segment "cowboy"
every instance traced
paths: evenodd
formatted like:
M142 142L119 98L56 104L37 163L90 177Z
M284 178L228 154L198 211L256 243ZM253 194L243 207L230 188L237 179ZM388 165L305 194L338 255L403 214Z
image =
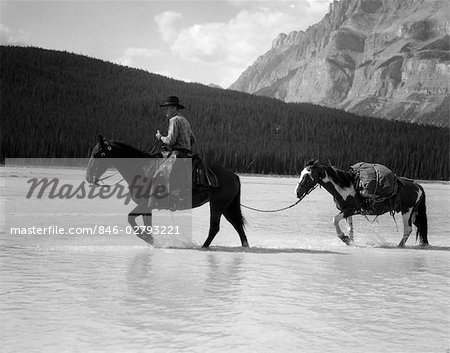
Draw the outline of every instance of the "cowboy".
M192 131L190 124L185 117L181 115L179 111L185 108L182 104L179 103L179 98L175 96L169 96L165 103L159 106L166 108L165 114L169 121L168 135L163 137L158 129L156 135L157 139L162 141L169 149L179 157L188 157L192 155L192 145L195 143L196 139Z
M186 107L179 103L179 98L175 96L169 96L165 103L159 106L166 108L165 114L169 121L168 135L164 136L157 129L156 138L164 143L164 144L170 151L170 156L162 166L159 171L165 171L160 175L165 175L164 179L171 184L169 188L173 202L178 202L184 200L184 204L175 204L168 206L173 210L179 208L190 208L192 197L192 163L190 157L192 157L192 146L196 140L191 128L190 124L185 117L178 112Z

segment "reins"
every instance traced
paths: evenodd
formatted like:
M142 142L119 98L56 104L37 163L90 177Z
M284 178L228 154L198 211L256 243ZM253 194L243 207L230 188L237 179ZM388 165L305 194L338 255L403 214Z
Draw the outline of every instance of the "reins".
M281 209L269 210L264 210L251 207L241 204L241 206L247 209L248 209L259 212L271 213L283 211L291 208L297 205L302 199L320 185L318 184L317 183L314 187L307 192L298 200L294 203L286 207L280 208Z
M120 181L112 185L106 184L102 181L105 180L114 176L119 173L117 172L116 172L113 174L100 179L96 180L96 184L103 187L103 186L108 187L113 187L121 183L124 179L123 177ZM98 182L102 182L102 185L98 184Z
M116 183L111 185L107 184L106 185L103 181L114 176L120 172L116 172L113 174L96 180L97 185L101 186L110 187L114 187L121 183L123 180L124 182L124 178L123 178ZM151 155L155 155L160 152L162 144L163 143L159 140L158 140L151 145L149 154ZM102 185L98 184L98 182L102 182Z

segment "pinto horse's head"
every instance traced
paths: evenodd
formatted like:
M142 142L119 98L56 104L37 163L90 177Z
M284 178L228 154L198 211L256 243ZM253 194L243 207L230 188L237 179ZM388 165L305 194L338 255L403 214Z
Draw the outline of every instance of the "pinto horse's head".
M95 147L93 148L86 172L86 180L90 183L97 183L100 178L103 174L111 165L112 151L113 153L112 147L108 141L103 136L99 135L99 141Z
M314 188L326 175L325 171L323 167L318 161L310 160L306 165L300 174L300 178L296 189L296 193L298 198L303 198L307 194L314 189Z

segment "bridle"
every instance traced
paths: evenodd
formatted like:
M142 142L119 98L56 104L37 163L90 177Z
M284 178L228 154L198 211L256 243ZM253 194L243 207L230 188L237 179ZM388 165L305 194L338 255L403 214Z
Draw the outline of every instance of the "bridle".
M304 195L301 196L303 197L300 197L298 202L300 202L303 198L314 190L319 186L322 186L321 183L322 180L320 178L317 183L307 191L306 191ZM301 186L300 185L300 180L297 184L297 187ZM312 178L311 179L314 181Z
M312 187L304 194L300 200L304 198L303 197L307 195L312 191L319 186L322 186L321 181L322 183L322 178L319 177L318 180L314 186ZM315 181L312 177L310 173L308 173L308 176L314 183ZM300 180L298 183L297 181L297 189L300 186L301 182Z
M103 181L112 177L118 174L120 172L116 172L111 175L106 176L102 178L95 180L94 184L99 186L110 187L114 187L124 181L124 177L116 183L111 185L109 184L105 184ZM158 140L151 145L149 155L151 156L156 155L160 152L163 145L162 141ZM109 145L108 141L104 141L103 144L108 145L107 150L111 153L112 149L111 145ZM106 156L105 151L100 154L104 157ZM139 167L134 168L137 170ZM100 185L99 182L103 182ZM99 157L94 157L97 158ZM108 157L111 158L113 157Z

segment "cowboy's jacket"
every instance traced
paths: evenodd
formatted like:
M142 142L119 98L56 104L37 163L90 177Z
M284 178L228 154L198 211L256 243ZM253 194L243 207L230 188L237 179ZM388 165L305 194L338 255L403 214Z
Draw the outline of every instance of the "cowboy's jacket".
M170 147L174 150L187 150L191 151L192 145L195 143L196 139L192 131L190 124L184 116L178 114L169 119L169 127L167 136L161 136L161 141Z

